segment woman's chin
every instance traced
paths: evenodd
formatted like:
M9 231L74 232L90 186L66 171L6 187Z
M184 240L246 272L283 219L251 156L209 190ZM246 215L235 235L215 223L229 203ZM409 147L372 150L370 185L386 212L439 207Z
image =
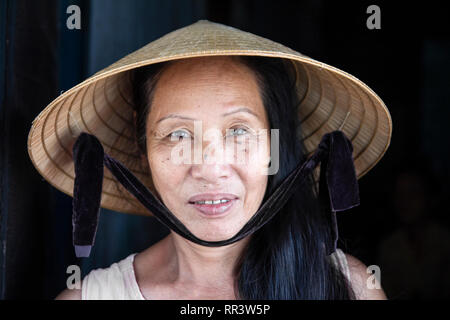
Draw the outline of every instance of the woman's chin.
M224 219L207 219L203 220L201 225L197 225L197 228L193 229L195 235L199 238L203 240L210 241L220 241L227 240L231 238L237 234L243 227L248 220L242 218L242 215L231 215Z
M198 238L205 241L212 241L210 242L222 241L227 240L234 236L237 232L221 231L217 230L216 232L211 232L211 230L208 230L204 232L194 233L196 236Z

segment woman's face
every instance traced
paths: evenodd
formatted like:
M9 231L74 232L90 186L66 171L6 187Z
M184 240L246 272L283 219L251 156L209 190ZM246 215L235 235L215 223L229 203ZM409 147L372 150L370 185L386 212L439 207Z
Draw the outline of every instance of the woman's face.
M270 154L270 128L255 75L249 68L228 57L203 57L180 60L168 66L161 75L156 85L147 121L147 140L148 160L154 184L165 205L198 238L209 241L215 241L227 239L235 235L254 214L260 206L266 189L268 158Z

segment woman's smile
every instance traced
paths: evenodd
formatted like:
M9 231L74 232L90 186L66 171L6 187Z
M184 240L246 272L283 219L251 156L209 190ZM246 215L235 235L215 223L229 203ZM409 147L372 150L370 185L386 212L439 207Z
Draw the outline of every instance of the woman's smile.
M232 209L235 204L239 199L236 195L231 194L217 193L205 193L190 198L188 204L196 209L202 215L208 218L217 218L222 217L230 213Z
M231 209L237 200L222 200L227 202L211 203L193 203L189 205L191 205L199 211L200 213L209 218L215 218L222 217L227 214L231 211Z

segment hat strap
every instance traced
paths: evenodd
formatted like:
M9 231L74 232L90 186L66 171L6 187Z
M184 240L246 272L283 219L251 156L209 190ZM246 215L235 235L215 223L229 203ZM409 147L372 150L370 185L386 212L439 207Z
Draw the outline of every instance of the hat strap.
M350 140L340 131L336 131L329 134L324 135L316 153L321 163L319 183L319 199L323 209L327 211L331 211L330 221L332 228L332 245L328 252L330 254L337 250L338 230L336 212L350 209L360 204L359 189L352 156L353 148Z
M273 216L283 207L298 187L305 181L307 176L311 174L315 167L321 162L321 171L319 195L321 202L332 211L333 244L331 251L335 251L338 236L335 212L348 209L359 204L359 197L357 180L353 163L351 143L341 131L336 131L324 135L316 151L311 158L299 165L288 175L237 234L227 240L215 241L207 241L200 239L193 235L167 207L119 161L111 157L103 151L103 147L96 137L85 132L81 133L74 145L73 150L76 178L74 185L73 208L73 241L77 256L89 256L90 249L93 244L98 222L98 215L102 188L101 184L103 176L98 173L103 170L101 158L103 163L123 186L132 194L154 215L157 220L178 234L195 243L210 247L224 246L238 241L254 232L270 221ZM78 246L89 249L82 251Z
M73 208L72 220L73 232L73 243L77 257L88 257L95 238L99 217L103 178L103 170L104 153L102 145L97 139L82 137L80 136L76 141L73 147L73 155L75 174L72 209Z

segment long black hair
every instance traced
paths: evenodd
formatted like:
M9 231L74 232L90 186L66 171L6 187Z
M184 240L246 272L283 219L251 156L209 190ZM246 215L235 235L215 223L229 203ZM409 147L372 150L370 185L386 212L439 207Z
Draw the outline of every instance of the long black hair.
M236 282L235 286L236 296L240 299L356 299L351 286L341 271L332 264L326 250L331 240L331 230L329 213L320 206L312 175L296 192L279 212L261 228L252 234L235 267ZM249 67L254 73L258 82L262 100L267 113L271 129L279 129L279 171L274 175L269 175L267 187L263 202L270 195L284 178L301 162L307 160L299 134L298 114L299 102L295 87L297 79L295 70L290 60L263 57L243 56L233 56L232 59ZM136 114L135 118L136 138L139 150L146 156L146 121L151 104L155 86L164 69L172 62L165 62L132 70L133 100Z

